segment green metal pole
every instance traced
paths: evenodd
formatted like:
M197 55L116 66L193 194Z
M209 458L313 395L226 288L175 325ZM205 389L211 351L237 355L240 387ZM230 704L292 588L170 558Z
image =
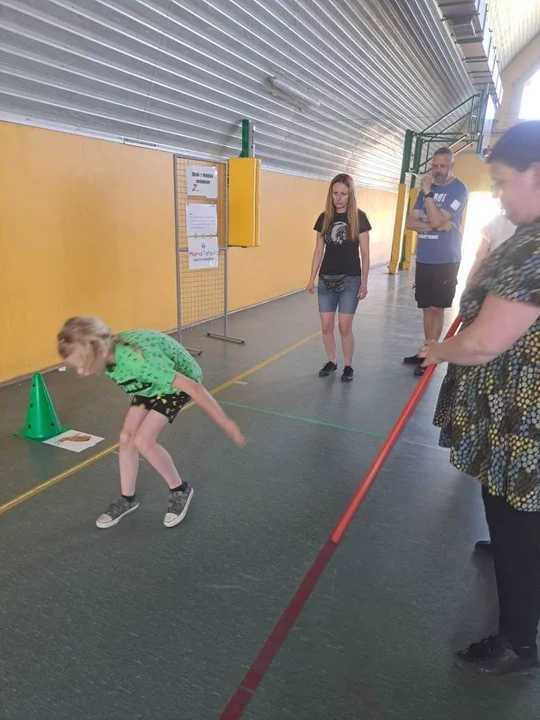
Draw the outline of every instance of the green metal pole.
M400 184L405 183L406 175L409 170L411 156L412 144L414 137L414 132L411 130L406 130L405 137L403 154L400 178Z
M405 133L400 178L400 185L398 189L398 197L392 242L392 249L389 267L390 274L394 274L399 268L402 251L401 245L402 239L399 234L401 230L403 222L403 217L401 214L405 210L404 203L406 192L406 176L409 171L410 165L412 144L415 133L408 129Z
M485 128L485 123L489 98L489 93L485 87L480 100L479 110L477 118L477 125L476 132L478 136L476 151L479 155L482 146Z
M242 119L242 150L239 157L243 158L247 158L252 156L251 148L252 142L252 125L251 121L247 119Z
M426 133L428 131L440 122L444 120L461 107L465 105L473 99L475 95L471 96L435 121L430 125L422 130L420 134ZM452 127L453 123L448 127Z
M414 154L412 172L418 174L420 166L423 144L423 140L421 135L417 135L416 138ZM411 184L411 188L414 187L414 175Z
M485 114L487 105L486 100L486 96L487 94L484 88L477 97L476 114L476 118L474 124L473 130L473 134L479 134L482 132Z
M430 160L431 160L430 155L430 149L432 142L431 138L427 143L426 157L425 161L420 163L418 169L418 173L427 171L427 166Z

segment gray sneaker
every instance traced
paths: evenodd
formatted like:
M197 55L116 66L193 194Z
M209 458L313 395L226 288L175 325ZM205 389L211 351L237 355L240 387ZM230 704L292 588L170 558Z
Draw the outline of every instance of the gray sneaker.
M130 502L121 496L118 500L111 504L105 513L99 516L96 522L97 527L104 529L115 525L126 515L132 512L138 508L139 504L136 498Z
M182 491L171 492L168 503L167 510L164 517L164 525L167 527L173 527L180 523L185 517L194 494L193 488L187 484L186 490Z

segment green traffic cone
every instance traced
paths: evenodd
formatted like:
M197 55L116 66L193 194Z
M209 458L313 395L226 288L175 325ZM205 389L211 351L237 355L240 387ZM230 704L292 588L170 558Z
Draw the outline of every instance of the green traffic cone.
M69 430L71 428L61 425L58 418L43 378L41 374L38 373L33 376L29 402L25 426L15 431L14 435L28 440L37 441L44 441L49 439Z

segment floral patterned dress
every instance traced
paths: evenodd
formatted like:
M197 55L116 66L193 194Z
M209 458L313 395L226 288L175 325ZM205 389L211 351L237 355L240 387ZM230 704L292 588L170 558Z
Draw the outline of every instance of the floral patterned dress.
M451 449L450 461L457 469L479 479L492 495L504 497L511 506L522 511L540 511L540 318L519 339L510 349L486 364L474 366L461 366L450 364L440 392L434 422L441 430L439 444ZM488 256L472 284L462 295L460 311L464 329L475 320L487 295L491 293L506 299L540 305L540 218L532 224L518 227L516 233Z

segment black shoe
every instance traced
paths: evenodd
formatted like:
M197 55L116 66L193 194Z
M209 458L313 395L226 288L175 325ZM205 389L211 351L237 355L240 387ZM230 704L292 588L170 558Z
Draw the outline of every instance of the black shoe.
M329 361L323 367L319 372L319 376L322 377L326 377L328 376L337 370L337 366L336 363Z
M422 377L425 373L427 369L427 367L417 366L414 371L414 375L420 377Z
M477 541L475 544L475 551L486 552L490 554L492 553L492 546L490 541L480 540L482 541Z
M518 654L506 639L501 635L489 637L478 643L471 644L467 649L457 653L455 657L455 663L461 669L473 674L487 676L495 676L523 672L535 667L537 663L537 647L524 649L523 654Z
M345 366L341 377L341 381L344 382L349 382L353 380L354 371L352 367L350 366Z
M416 353L415 355L406 357L402 360L404 364L415 365L421 365L423 361L422 357L421 359Z

